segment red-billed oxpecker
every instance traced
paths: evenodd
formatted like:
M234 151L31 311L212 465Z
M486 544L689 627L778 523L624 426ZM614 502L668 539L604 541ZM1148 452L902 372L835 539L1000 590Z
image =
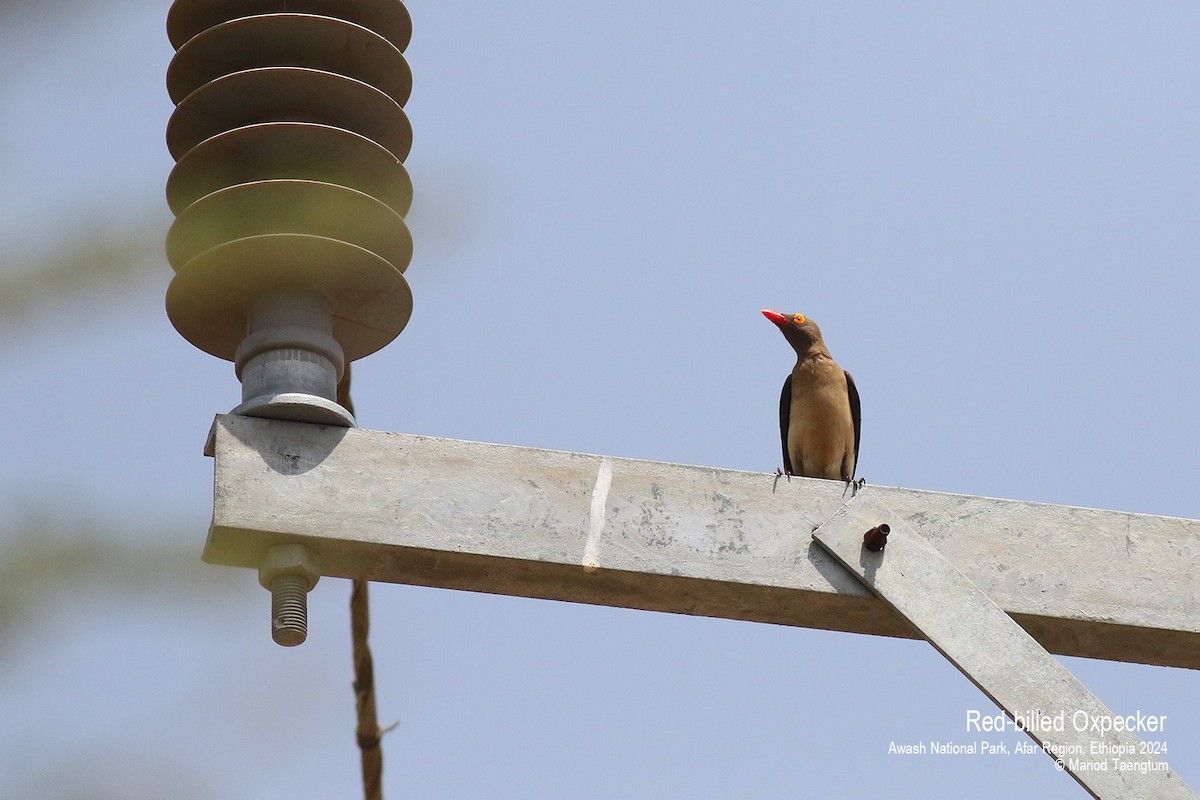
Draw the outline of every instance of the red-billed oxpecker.
M857 489L860 484L854 483L861 431L860 399L853 378L834 361L815 322L801 314L786 315L764 308L763 315L777 326L797 354L797 362L783 384L779 408L784 474L843 481Z

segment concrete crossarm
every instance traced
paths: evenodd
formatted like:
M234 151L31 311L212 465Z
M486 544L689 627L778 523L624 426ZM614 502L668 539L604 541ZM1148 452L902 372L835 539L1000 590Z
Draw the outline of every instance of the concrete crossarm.
M204 554L205 561L256 568L271 544L297 540L315 549L327 575L920 639L910 624L870 593L812 540L811 532L847 502L842 483L810 479L781 480L773 492L773 475L233 416L215 420L215 512ZM1195 668L1200 666L1200 521L867 485L862 491L877 498L935 547L941 555L1053 653Z

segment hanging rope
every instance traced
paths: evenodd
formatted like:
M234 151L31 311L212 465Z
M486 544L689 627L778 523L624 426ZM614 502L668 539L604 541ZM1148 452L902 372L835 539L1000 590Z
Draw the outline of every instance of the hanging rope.
M354 679L353 686L355 694L357 718L356 739L361 752L362 774L365 800L382 800L382 753L380 742L384 731L378 727L372 655L368 644L369 616L368 581L364 579L354 579L352 583L350 603ZM353 416L354 408L350 395L351 368L347 362L337 388L337 401Z
M353 582L350 602L354 668L354 688L356 699L357 721L356 737L361 753L362 774L365 800L382 800L382 753L380 742L383 731L379 729L377 719L372 656L368 643L369 621L368 581L356 578Z

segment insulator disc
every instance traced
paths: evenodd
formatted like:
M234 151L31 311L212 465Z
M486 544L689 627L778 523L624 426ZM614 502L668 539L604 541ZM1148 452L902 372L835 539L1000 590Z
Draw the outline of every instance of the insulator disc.
M311 68L346 76L366 83L382 91L402 106L411 93L412 73L401 52L381 36L357 24L329 17L291 13L246 17L219 24L196 35L180 48L167 70L167 88L173 102L178 103L201 86L224 75L260 67L290 66Z
M207 29L233 19L271 13L300 13L327 16L352 22L377 33L402 52L407 46L411 36L412 26L411 19L403 3L396 0L176 0L167 15L167 32L171 43L177 51L190 39Z
M270 179L294 179L318 181L346 186L376 198L401 215L407 213L412 201L412 182L405 168L390 152L369 139L341 128L307 123L265 123L234 129L205 140L182 156L168 178L166 192L169 205L176 215L181 214L187 206L204 196L228 186Z
M248 125L269 122L310 122L348 129L380 144L401 161L407 156L412 142L411 126L402 108L386 94L363 82L323 71L293 67L268 67L234 73L205 84L181 101L168 122L166 138L170 153L177 160L199 143L223 132Z
M293 287L324 292L333 309L333 333L350 361L361 358L386 346L403 330L412 312L412 294L402 274L375 253L343 241L299 234L276 234L228 241L204 252L181 267L168 288L166 302L168 315L178 332L203 351L231 361L246 332L246 314L252 297L270 289Z
M170 228L166 244L168 260L177 269L223 242L260 235L290 233L313 235L348 242L376 254L402 273L413 256L411 236L402 218L382 202L364 193L342 186L311 181L291 180L271 180L238 185L222 189L205 196L185 208Z

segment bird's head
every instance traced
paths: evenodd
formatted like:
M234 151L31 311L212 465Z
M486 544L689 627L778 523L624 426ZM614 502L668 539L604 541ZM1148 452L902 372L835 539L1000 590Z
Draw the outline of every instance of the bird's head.
M823 344L822 334L816 323L802 314L782 314L776 311L764 308L761 313L781 330L787 340L798 354L802 354L809 350L814 344Z

